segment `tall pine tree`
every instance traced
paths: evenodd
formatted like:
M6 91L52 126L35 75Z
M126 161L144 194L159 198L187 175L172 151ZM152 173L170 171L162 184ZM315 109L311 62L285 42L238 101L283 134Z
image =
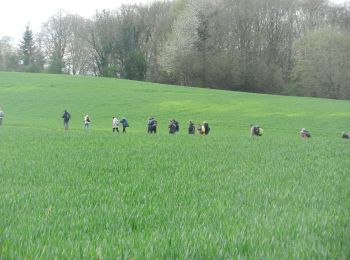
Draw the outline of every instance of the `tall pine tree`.
M29 27L29 25L27 25L24 32L22 41L21 42L20 47L22 56L23 64L26 68L27 67L34 64L35 46L34 38L33 35L32 31Z

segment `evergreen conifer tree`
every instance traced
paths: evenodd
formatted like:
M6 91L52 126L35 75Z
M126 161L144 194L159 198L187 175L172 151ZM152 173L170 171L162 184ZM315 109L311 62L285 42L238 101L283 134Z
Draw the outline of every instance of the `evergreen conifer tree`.
M29 25L27 25L25 29L25 31L23 35L23 39L21 40L20 47L22 57L23 65L26 67L33 65L34 61L35 49L35 44L33 35L32 31L29 27Z

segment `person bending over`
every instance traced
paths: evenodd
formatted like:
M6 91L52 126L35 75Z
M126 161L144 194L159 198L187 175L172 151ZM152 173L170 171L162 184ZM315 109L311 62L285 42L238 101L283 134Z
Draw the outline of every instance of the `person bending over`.
M311 136L310 132L304 128L302 128L300 132L300 136L303 138L310 138Z
M346 139L350 139L350 132L342 132L342 138Z
M250 127L251 137L254 136L262 136L263 134L263 130L260 126L251 124Z

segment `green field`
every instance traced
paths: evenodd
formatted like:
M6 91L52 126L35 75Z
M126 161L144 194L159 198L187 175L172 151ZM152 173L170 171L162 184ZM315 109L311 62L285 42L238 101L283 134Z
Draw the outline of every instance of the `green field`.
M263 95L194 88L168 86L122 80L91 77L77 77L40 74L0 73L0 105L6 113L0 133L0 259L69 259L90 258L113 259L117 258L152 259L167 258L226 259L237 258L260 259L350 259L350 141L341 139L341 131L350 130L350 101ZM197 123L207 120L212 130L208 136L189 136L186 131L189 118ZM130 126L127 134L112 134L112 115L127 116ZM159 122L158 134L153 135L146 134L146 120L153 115ZM250 123L258 123L264 127L264 137L250 138L249 127ZM172 117L180 121L180 134L168 135L167 123ZM71 112L70 131L64 133L62 116L64 108ZM83 114L89 114L93 126L89 132L83 131ZM307 140L301 139L298 134L301 127L309 129L313 137Z

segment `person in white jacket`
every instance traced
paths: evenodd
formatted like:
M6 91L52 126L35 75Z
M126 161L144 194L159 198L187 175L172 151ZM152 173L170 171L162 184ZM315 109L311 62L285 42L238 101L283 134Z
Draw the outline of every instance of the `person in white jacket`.
M118 118L113 116L112 119L112 124L113 132L115 132L115 131L119 133L119 128L118 130L119 124L119 120L117 119Z
M89 130L91 121L88 115L84 116L84 130Z

